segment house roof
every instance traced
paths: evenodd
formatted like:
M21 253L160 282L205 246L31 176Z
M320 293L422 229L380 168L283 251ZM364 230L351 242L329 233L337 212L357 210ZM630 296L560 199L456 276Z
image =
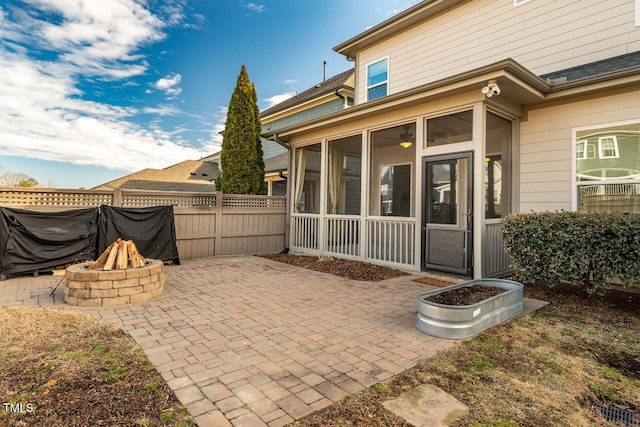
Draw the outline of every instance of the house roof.
M561 84L567 82L571 82L601 76L635 68L640 66L640 51L601 60L549 73L539 76L543 79L552 84Z
M186 184L213 185L212 181L216 179L220 173L217 163L205 161L188 160L162 169L144 169L98 186L95 188L132 188L133 182L144 182L145 189L161 189L159 188L148 188L150 182L161 183L156 187L166 187L168 183L181 183Z
M328 79L282 102L264 110L260 113L260 117L264 118L279 112L333 92L338 89L344 87L352 89L350 85L346 84L347 80L354 74L354 69L352 68Z

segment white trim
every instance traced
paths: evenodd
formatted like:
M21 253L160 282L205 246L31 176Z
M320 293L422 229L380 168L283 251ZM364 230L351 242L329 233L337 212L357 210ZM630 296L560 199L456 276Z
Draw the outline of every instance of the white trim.
M514 7L516 7L526 3L530 1L531 0L514 0Z
M617 138L614 134L609 136L601 137L598 138L598 146L599 158L602 159L619 158L619 154ZM609 142L606 140L612 140L613 143L613 147L609 147L603 148L603 142ZM613 155L605 155L604 150L611 150L612 148L614 152Z
M365 69L366 73L365 78L365 96L366 102L371 101L369 97L369 90L376 87L386 84L386 93L383 97L375 98L373 99L379 99L389 95L390 91L389 83L390 79L390 63L389 56L387 55L369 63L365 64ZM368 83L369 78L369 67L374 64L385 60L387 61L387 79L384 81L370 86Z
M640 0L635 0L635 25L636 27L640 27Z

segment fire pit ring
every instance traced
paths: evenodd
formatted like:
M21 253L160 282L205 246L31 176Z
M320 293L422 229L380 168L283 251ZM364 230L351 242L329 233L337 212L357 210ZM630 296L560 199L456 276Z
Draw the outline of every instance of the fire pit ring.
M147 259L147 264L141 267L118 270L110 270L104 271L87 269L91 262L72 265L65 270L64 302L72 305L96 307L135 303L145 301L161 294L164 290L165 278L163 262L159 260Z

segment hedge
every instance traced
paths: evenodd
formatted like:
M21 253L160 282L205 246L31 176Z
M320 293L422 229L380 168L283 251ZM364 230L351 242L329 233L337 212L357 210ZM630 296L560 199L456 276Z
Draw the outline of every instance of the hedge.
M611 213L546 212L539 213L514 214L502 219L502 229L505 248L512 259L514 268L518 268L523 281L543 280L550 286L554 286L561 282L586 285L594 291L609 288L611 279L616 278L626 287L640 287L640 214Z

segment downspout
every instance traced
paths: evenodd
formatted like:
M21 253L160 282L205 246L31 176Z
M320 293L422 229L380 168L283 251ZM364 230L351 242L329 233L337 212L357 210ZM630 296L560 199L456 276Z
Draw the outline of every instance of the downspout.
M335 90L335 95L343 100L343 109L349 108L348 107L348 102L347 97L346 97L340 93L341 88Z

